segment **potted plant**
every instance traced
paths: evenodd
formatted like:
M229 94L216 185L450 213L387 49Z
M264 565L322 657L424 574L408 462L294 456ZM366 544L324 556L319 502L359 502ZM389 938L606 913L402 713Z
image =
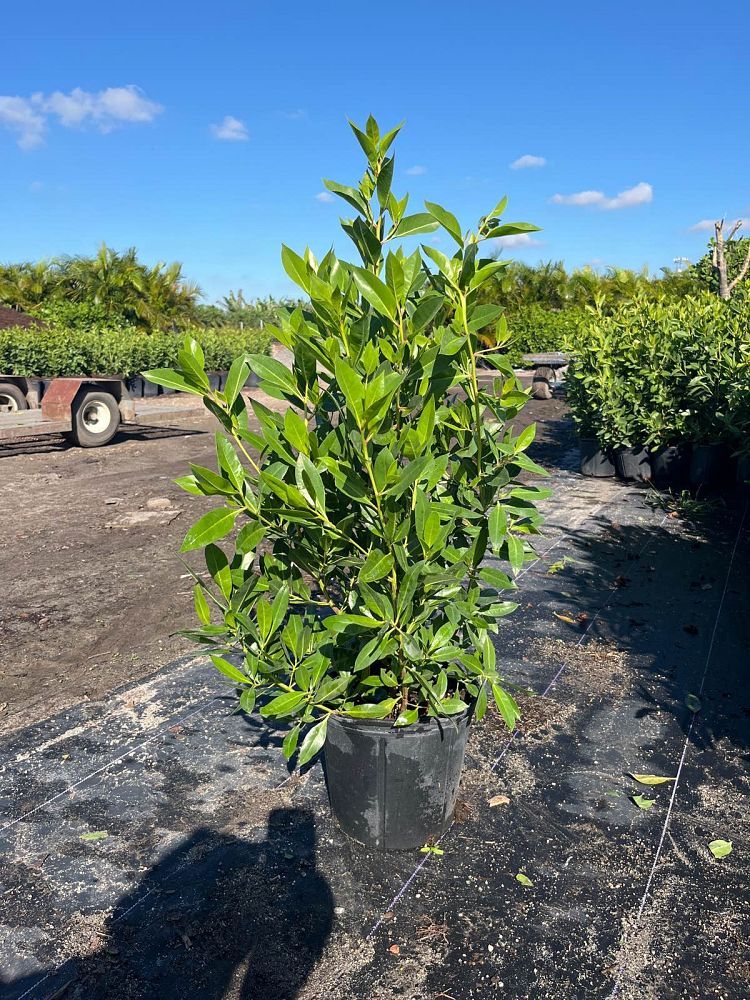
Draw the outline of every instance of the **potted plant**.
M216 436L217 470L194 465L180 483L189 493L216 497L221 503L188 530L182 551L204 550L208 577L195 573L195 607L201 626L187 634L210 649L215 666L239 689L241 709L289 724L282 751L303 766L323 747L331 806L345 833L378 849L413 848L444 832L452 818L469 722L484 717L490 695L510 730L519 710L501 680L492 639L503 617L515 610L513 577L532 553L529 541L541 524L535 503L550 491L520 483L519 473L544 473L525 453L535 434L533 425L516 435L508 424L528 400L501 348L510 338L500 306L477 303L479 290L505 263L479 253L483 242L537 227L499 222L505 199L467 233L450 212L432 203L413 215L392 191L394 128L383 135L371 116L364 129L352 126L368 162L357 187L325 182L356 214L341 222L361 261L351 265L330 251L321 259L282 247L282 266L309 298L310 310L282 311L273 335L293 353L293 368L259 353L236 358L222 393L209 385L201 348L188 337L175 369L147 372L150 380L199 395L224 428ZM288 405L283 413L250 401L260 434L252 428L241 389L254 370L264 392ZM453 246L449 255L428 244L407 254L397 241L438 230ZM482 388L476 375L479 356L500 378L494 392ZM480 349L476 334L495 322L497 348Z

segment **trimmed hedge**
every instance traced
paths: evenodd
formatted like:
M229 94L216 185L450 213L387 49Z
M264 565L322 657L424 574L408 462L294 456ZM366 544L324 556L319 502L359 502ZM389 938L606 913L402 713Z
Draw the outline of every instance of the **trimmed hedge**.
M647 445L654 449L683 442L698 444L728 444L736 454L750 453L750 305L725 302L711 295L670 302L635 300L609 316L593 315L578 335L567 377L567 395L578 430L585 437L595 438L606 448Z
M148 333L131 327L100 330L74 330L56 327L33 327L0 330L0 373L49 378L59 376L134 376L146 369L175 366L186 331ZM228 370L233 359L244 352L265 353L270 352L271 336L262 331L219 328L213 330L195 329L187 332L200 343L205 353L207 370Z

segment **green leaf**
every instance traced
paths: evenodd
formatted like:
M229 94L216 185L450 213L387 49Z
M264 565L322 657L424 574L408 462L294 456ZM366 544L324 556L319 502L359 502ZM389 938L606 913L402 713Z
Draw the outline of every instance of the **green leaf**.
M194 586L194 601L195 611L198 618L203 625L210 625L211 616L209 607L203 592L203 587L196 583Z
M323 179L323 183L328 190L340 197L353 207L356 211L365 216L367 212L367 203L358 190L351 187L343 185L331 180Z
M326 738L328 720L330 716L326 715L321 721L317 723L307 732L300 749L298 762L298 766L301 767L308 763L322 747Z
M239 395L247 380L250 372L250 368L244 356L238 356L231 364L224 389L224 393L227 401L227 405L231 408Z
M491 567L482 566L479 571L480 578L496 589L517 589L517 584L506 574L501 571Z
M109 838L109 833L105 829L100 831L95 831L86 833L79 836L80 841L91 842Z
M240 709L246 713L251 715L254 710L256 699L256 692L254 688L244 689L239 700Z
M455 239L459 246L463 246L463 237L460 225L456 217L441 206L437 204L425 201L425 206L432 217Z
M190 551L205 546L226 536L232 529L238 515L241 511L237 509L228 509L223 507L209 512L198 520L188 531L181 547L182 552Z
M294 755L301 729L301 724L296 724L289 732L284 739L282 745L282 752L285 759L289 759Z
M378 703L364 703L348 709L344 713L349 717L358 718L382 719L390 715L398 700L395 697Z
M381 314L395 320L397 310L397 304L394 294L383 281L370 272L360 267L352 267L352 276L357 287L364 298Z
M506 537L508 528L506 511L504 507L501 503L497 503L492 510L489 518L488 525L489 535L491 544L494 550L497 551Z
M518 873L515 877L517 881L526 887L533 887L533 882L526 875L522 873Z
M284 269L289 277L308 294L310 293L310 283L309 268L306 262L287 246L282 244L281 258Z
M322 478L318 470L306 454L300 452L295 465L295 478L298 488L314 507L325 515L326 509L326 495Z
M515 452L519 452L525 450L534 440L536 432L536 424L532 423L525 428L513 442Z
M177 372L171 369L154 369L142 372L143 377L156 384L169 388L202 396L205 392L205 388L196 379L192 379Z
M648 810L655 804L656 800L652 799L648 799L643 796L638 795L631 796L632 800L640 809L644 810Z
M439 225L438 221L430 214L424 213L416 213L402 218L391 235L391 238L402 238L410 236L429 233L435 231Z
M336 380L345 397L347 402L353 413L361 416L363 411L362 404L365 394L365 387L359 375L342 359L337 359L335 363L335 370Z
M523 565L524 559L524 546L522 541L514 535L508 535L507 539L508 557L513 573L517 575Z
M345 631L351 628L357 629L362 628L378 628L382 626L383 622L366 616L353 614L333 614L323 620L324 627L335 634Z
M520 717L520 712L514 699L498 684L492 684L492 689L494 700L499 711L509 730L514 730L517 721Z
M306 701L306 697L305 693L297 692L286 692L277 696L263 706L260 711L262 716L277 717L282 717L290 715Z
M222 657L212 654L211 659L215 667L223 674L231 680L237 683L244 684L248 683L248 679L243 673L227 660Z
M716 839L709 843L708 847L715 858L720 859L726 856L732 852L733 848L732 842L721 839Z
M658 785L669 782L676 781L676 778L660 776L649 774L639 774L628 772L629 776L638 782L645 785L652 786Z
M373 549L368 554L358 573L358 578L361 583L369 583L374 582L388 575L393 567L393 557L377 549Z

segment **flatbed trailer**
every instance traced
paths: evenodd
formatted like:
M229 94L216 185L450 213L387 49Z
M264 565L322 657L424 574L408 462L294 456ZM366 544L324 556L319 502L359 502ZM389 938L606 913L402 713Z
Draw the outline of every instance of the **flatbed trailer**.
M131 398L124 380L113 378L56 378L49 381L43 393L36 387L40 381L0 375L0 387L5 390L4 398L13 401L0 408L0 443L60 434L67 435L81 447L100 447L110 442L122 424L149 424L169 422L176 416L203 411L202 403L197 400L193 406L180 405L137 403ZM7 387L16 386L25 389L27 384L31 384L20 401L18 392L10 394Z

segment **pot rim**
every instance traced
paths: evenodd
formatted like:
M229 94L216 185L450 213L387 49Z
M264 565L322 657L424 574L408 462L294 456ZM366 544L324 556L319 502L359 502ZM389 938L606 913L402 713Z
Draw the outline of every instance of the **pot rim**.
M394 720L386 719L353 718L342 714L332 714L329 720L329 725L338 724L345 728L370 728L388 731L400 737L422 735L440 725L450 725L455 722L456 726L465 720L472 722L474 708L470 706L461 712L444 716L431 716L406 726L395 727Z

